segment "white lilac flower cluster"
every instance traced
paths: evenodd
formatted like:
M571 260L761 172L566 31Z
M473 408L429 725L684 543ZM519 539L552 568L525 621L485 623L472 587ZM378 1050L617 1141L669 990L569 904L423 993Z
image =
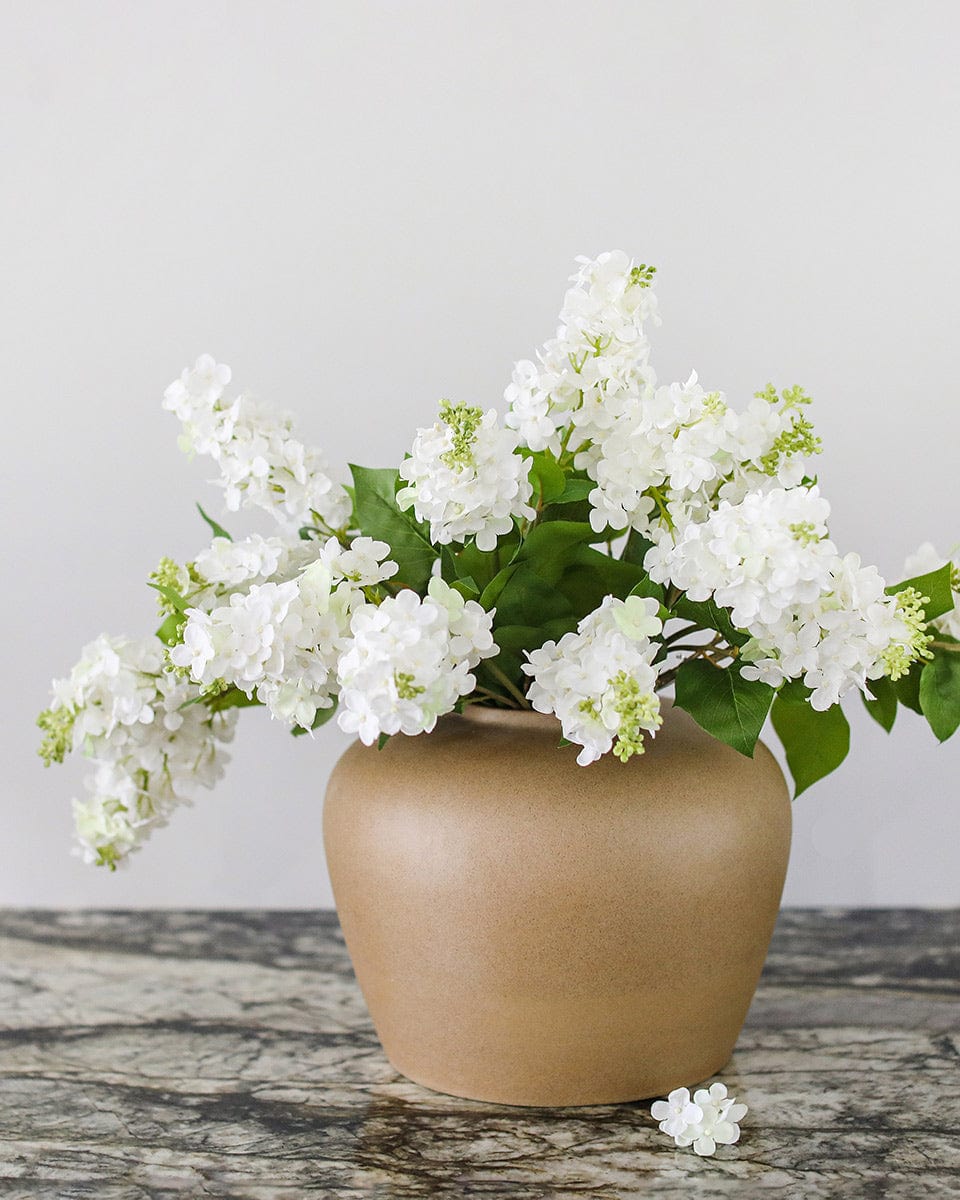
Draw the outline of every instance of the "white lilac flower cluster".
M316 544L310 541L289 542L277 537L266 537L255 534L235 541L223 536L217 536L189 563L181 565L165 557L150 577L151 583L161 589L160 612L170 613L176 611L168 595L170 589L179 597L189 602L190 607L209 611L238 591L245 590L254 584L281 583L297 576L317 555Z
M925 574L949 564L953 591L960 595L960 546L954 547L949 555L944 555L938 552L931 542L922 543L913 555L909 556L905 564L904 573L909 578ZM940 632L960 641L960 605L955 607L932 622L933 627Z
M188 609L181 643L170 650L171 661L209 694L233 687L263 703L275 718L307 730L313 727L319 710L330 709L339 700L338 723L369 745L383 734L426 732L477 684L471 670L484 658L498 652L491 635L493 615L434 577L424 599L411 590L370 601L374 589L397 573L386 543L360 537L347 549L331 537L298 576L285 582L256 583L213 610Z
M533 489L529 477L529 462L517 453L518 437L500 426L496 411L442 401L439 420L431 427L418 429L410 457L400 466L400 475L409 485L397 492L397 501L402 510L412 507L418 520L429 522L431 542L440 545L463 541L474 534L478 548L487 552L495 547L498 538L512 529L515 518L531 520L537 515L529 503Z
M563 445L562 430L569 426L572 448L589 441L596 441L628 411L639 387L652 385L655 379L649 365L650 346L644 332L644 321L656 317L656 299L649 287L654 269L636 265L620 251L600 255L596 260L578 258L578 268L564 301L557 335L542 347L535 362L525 360L517 363L504 397L510 407L505 423L518 431L524 443L533 451L549 448L558 455Z
M209 694L233 686L249 697L256 697L278 720L311 729L319 710L333 707L337 689L338 660L347 646L354 611L366 604L366 591L396 573L396 564L388 559L388 544L360 537L346 550L332 537L318 550L312 542L313 560L292 579L251 584L244 590L231 593L227 602L211 609L189 607L181 642L170 650L171 661Z
M599 607L578 623L576 630L529 653L522 670L532 677L527 699L536 711L555 714L560 719L564 738L582 747L576 761L586 766L611 750L622 762L644 751L643 732L654 735L662 720L656 691L658 670L652 663L658 646L650 640L662 630L657 601L633 596L624 601L608 596Z
M231 379L230 368L203 354L164 393L163 405L182 421L181 447L188 453L209 456L216 462L228 510L254 506L266 510L283 526L291 530L320 521L328 530L340 530L349 518L350 504L346 490L332 479L320 451L306 446L294 436L290 417L243 393L231 399L225 393Z
M887 674L895 679L926 653L918 596L884 594L884 581L874 567L863 567L855 553L842 558L826 534L829 505L814 486L749 493L737 505L723 499L704 521L689 523L675 536L665 532L647 554L644 563L654 581L675 584L696 602L712 598L730 610L733 623L752 637L741 651L743 676L777 686L789 679L802 679L811 690L810 704L819 711L831 707L851 688L866 689L866 682Z
M672 1091L665 1100L657 1100L651 1107L651 1114L659 1123L659 1130L673 1138L676 1146L682 1148L692 1146L698 1156L712 1156L718 1145L734 1145L740 1138L739 1123L748 1111L748 1106L728 1096L726 1085L718 1082L705 1089L698 1089L691 1100L689 1089L681 1088Z
M168 668L161 644L155 637L137 641L103 636L87 646L68 678L55 681L53 705L39 718L45 737L41 753L47 762L60 761L73 749L90 759L93 769L85 782L91 795L85 801L73 800L79 850L86 862L115 867L157 827L165 824L174 809L190 800L197 787L211 788L222 776L227 757L221 746L232 738L236 712L212 712L204 705L187 703L197 697L196 689Z
M811 458L821 447L803 410L810 400L800 388L762 390L740 414L729 408L722 392L706 392L694 374L685 382L657 387L643 322L657 313L650 270L618 252L582 261L564 302L558 336L543 347L536 362L519 362L505 396L510 406L506 423L519 431L528 448L575 452L574 463L597 484L589 495L591 524L598 535L633 529L654 543L643 564L655 581L681 589L693 600L715 599L752 638L743 652L743 676L776 685L799 678L812 690L812 706L826 710L854 687L866 694L868 681L887 675L894 680L927 655L921 596L911 591L890 598L878 572L852 555L842 559L827 536L828 505L809 478Z
M376 605L367 605L352 613L349 642L339 661L340 710L337 721L344 732L355 733L370 746L380 735L413 734L432 731L439 716L452 711L457 701L473 692L477 681L471 672L483 659L498 653L492 634L492 615L474 601L467 601L439 578L433 577L423 600L408 588Z

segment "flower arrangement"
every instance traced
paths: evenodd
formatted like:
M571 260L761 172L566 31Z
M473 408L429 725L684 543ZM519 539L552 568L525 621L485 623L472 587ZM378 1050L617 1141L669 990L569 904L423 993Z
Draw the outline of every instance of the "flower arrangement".
M924 715L941 741L960 725L960 569L926 544L892 587L855 554L841 555L828 535L829 504L820 493L813 464L819 449L803 389L765 387L739 411L692 375L683 383L657 384L646 330L658 322L653 269L616 252L578 261L555 334L532 360L517 363L505 394L507 414L443 400L435 423L419 430L398 470L351 466L351 483L335 479L322 455L297 439L290 417L230 387L231 370L204 355L165 391L163 405L182 422L181 448L214 460L226 510L261 509L276 521L277 533L234 538L200 508L213 537L189 564L163 559L150 578L164 618L155 636L140 640L102 636L87 647L68 678L54 682L52 706L39 716L47 765L75 749L90 759L89 797L73 803L79 847L86 861L115 868L199 786L219 779L240 708L259 706L300 734L332 720L367 744L432 731L439 717L471 705L529 708L556 716L582 767L611 752L626 763L658 732L664 689L708 732L749 756L769 714L799 792L840 764L850 741L841 703L854 690L888 731L901 705Z

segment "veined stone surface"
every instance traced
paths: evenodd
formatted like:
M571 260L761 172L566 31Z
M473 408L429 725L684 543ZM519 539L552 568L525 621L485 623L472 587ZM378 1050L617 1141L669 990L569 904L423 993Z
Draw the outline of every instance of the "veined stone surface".
M395 1074L380 1049L354 980L334 913L291 912L52 912L0 912L0 1198L149 1200L195 1197L277 1200L304 1196L412 1200L422 1197L489 1197L513 1200L618 1200L637 1197L901 1198L960 1197L960 910L784 911L750 1016L722 1080L750 1107L740 1143L702 1160L660 1134L646 1104L559 1110L516 1109L468 1102L426 1091Z

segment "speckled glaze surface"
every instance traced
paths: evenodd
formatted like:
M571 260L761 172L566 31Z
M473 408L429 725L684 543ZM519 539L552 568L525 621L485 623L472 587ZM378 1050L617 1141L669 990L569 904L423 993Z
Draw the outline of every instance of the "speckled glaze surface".
M508 1109L438 1095L397 1076L382 1053L354 978L333 912L0 912L0 1195L5 1200L300 1200L305 1197L357 1200L601 1200L763 1198L790 1200L939 1200L960 1196L960 911L782 911L760 985L724 1080L750 1106L740 1142L705 1160L677 1148L655 1127L646 1104L570 1109Z
M624 764L609 756L586 768L577 766L575 747L560 748L556 720L529 712L477 709L443 719L430 737L392 739L382 751L356 744L345 753L329 781L324 817L325 847L340 918L363 994L390 1062L408 1078L447 1094L513 1105L580 1105L637 1100L710 1075L727 1063L765 960L790 852L790 804L781 771L763 745L750 761L706 734L683 711L666 708L664 725L643 756Z

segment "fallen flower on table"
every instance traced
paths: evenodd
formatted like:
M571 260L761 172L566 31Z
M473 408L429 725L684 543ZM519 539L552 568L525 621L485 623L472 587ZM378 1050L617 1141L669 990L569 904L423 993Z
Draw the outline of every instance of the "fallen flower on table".
M717 1082L708 1089L698 1089L691 1100L688 1088L682 1088L672 1091L666 1100L657 1100L651 1107L651 1114L659 1123L659 1130L674 1138L675 1146L684 1148L692 1145L696 1155L707 1156L714 1154L718 1144L731 1145L740 1139L739 1123L748 1111L748 1106L728 1096L726 1085Z

